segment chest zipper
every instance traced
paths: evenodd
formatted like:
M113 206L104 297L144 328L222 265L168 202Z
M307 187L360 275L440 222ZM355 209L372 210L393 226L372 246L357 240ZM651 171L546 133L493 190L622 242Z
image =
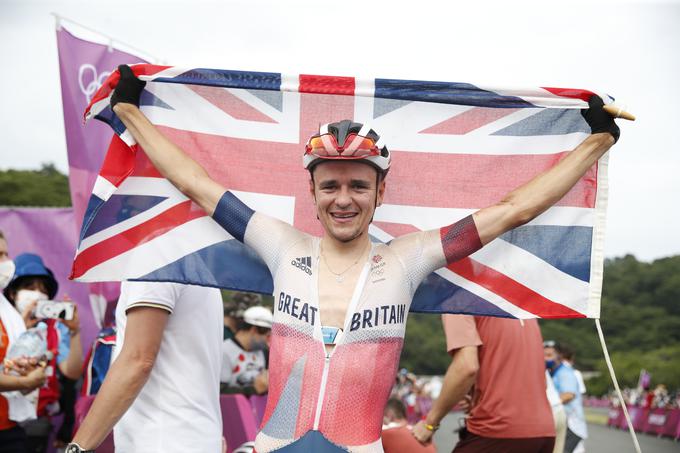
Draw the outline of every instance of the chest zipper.
M324 365L318 397L316 410L314 424L314 430L318 430L319 426L322 406L325 395L328 377L330 361L330 354L326 352L324 361Z
M321 345L324 350L324 366L322 374L316 409L313 429L318 431L319 427L322 408L325 395L328 378L330 361L332 354L338 346L337 343L330 353L325 350L325 346L322 338ZM355 311L362 292L369 274L370 266L368 262L364 266L364 268L355 287L353 295L346 313L345 326L345 333L347 328L348 320ZM316 293L318 286L318 281L317 279L315 289L317 304L318 306L318 293ZM373 247L369 251L369 258L373 253Z

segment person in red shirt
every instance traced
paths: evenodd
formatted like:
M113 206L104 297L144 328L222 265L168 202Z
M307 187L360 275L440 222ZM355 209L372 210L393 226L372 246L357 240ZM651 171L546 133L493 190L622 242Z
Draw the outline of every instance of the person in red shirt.
M396 398L391 398L387 403L384 412L384 418L382 434L382 444L385 453L400 453L404 452L415 453L436 453L436 449L432 443L424 445L419 442L413 437L410 426L408 426L406 415L406 408L403 402Z
M457 453L492 451L531 453L552 453L554 444L555 432L551 408L547 400L544 358L541 334L536 320L524 320L458 315L443 315L444 330L447 338L447 348L452 357L452 362L446 373L440 395L423 421L414 426L413 437L424 443L430 442L432 435L443 418L453 406L465 397L474 385L473 395L466 430L461 432L460 440L453 451Z

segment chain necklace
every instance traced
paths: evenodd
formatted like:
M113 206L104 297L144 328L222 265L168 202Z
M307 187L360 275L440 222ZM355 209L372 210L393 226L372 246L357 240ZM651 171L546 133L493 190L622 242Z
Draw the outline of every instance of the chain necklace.
M341 272L336 272L331 268L325 255L323 251L323 247L321 247L321 255L325 264L327 268L335 277L335 279L338 284L342 284L345 279L345 274L359 262L363 256L366 250L370 244L369 240L368 243L362 250L355 261L344 270Z

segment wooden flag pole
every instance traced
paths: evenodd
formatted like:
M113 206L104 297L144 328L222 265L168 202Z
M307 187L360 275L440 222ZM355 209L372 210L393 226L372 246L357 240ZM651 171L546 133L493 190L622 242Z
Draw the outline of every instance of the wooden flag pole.
M619 107L610 104L608 105L604 105L603 108L605 111L615 118L620 118L632 121L636 120L635 116L623 110Z
M641 453L641 449L629 414L627 408L627 403L622 394L620 389L608 351L603 334L599 318L595 318L595 323L605 360L621 406L629 431L631 435L636 453Z

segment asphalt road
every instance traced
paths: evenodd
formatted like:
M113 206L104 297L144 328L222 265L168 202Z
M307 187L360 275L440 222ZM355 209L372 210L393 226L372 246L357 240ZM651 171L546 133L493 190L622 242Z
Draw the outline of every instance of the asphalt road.
M586 441L585 448L588 453L635 453L632 439L628 431L624 431L590 423L588 425L589 437ZM435 435L434 440L438 453L450 453L458 438L454 430L458 425L458 420L462 417L462 413L450 413L442 422L441 428ZM638 433L638 439L643 453L680 453L680 443L666 438L658 438L654 436Z

